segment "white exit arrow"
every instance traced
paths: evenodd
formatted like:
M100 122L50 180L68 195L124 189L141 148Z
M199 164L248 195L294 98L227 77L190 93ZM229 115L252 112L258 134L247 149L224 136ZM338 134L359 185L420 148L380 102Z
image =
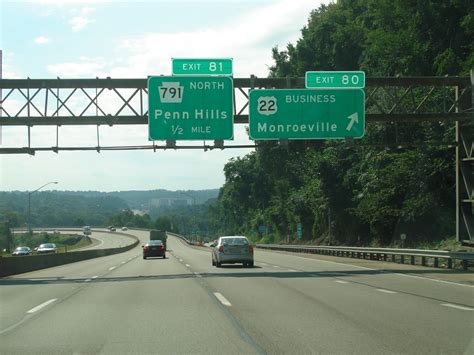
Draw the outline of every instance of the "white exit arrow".
M358 119L358 114L357 112L347 117L350 121L346 129L346 130L350 131L352 128L354 124L359 122Z

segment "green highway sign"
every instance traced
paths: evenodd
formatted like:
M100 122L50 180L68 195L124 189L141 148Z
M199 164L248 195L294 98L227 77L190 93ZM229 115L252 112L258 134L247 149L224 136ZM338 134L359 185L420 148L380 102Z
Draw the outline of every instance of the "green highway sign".
M233 60L230 58L216 59L188 58L172 58L172 75L227 75L231 76L233 73Z
M224 76L206 77L193 76L187 77L179 76L148 77L148 106L149 140L233 140L233 82L231 77Z
M265 90L251 90L249 98L249 134L251 139L256 140L289 139L313 139L362 138L365 132L365 95L363 90L359 89L352 90L336 89L319 90L309 89L267 89Z
M306 88L351 88L349 89L364 88L365 86L365 72L361 71L349 71L345 72L341 71L308 71L305 75L305 82Z
M297 225L297 239L300 240L302 239L302 225L303 224L299 223Z

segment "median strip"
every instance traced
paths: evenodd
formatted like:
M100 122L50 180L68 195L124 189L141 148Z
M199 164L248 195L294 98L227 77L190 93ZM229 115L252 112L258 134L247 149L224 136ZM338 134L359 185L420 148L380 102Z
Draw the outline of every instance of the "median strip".
M41 309L56 301L58 299L54 298L56 299L51 299L33 308L26 312L29 313L31 313L29 314L36 312Z

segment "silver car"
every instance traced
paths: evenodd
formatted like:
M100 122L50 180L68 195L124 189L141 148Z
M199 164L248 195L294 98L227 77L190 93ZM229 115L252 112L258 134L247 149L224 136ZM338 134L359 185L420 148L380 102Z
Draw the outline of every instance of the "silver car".
M58 252L56 245L53 243L44 243L46 244L41 244L39 247L35 248L37 254L54 254Z
M15 256L20 256L31 255L32 251L29 247L18 247L13 251L12 255Z
M228 264L241 263L245 266L254 267L254 255L253 246L249 242L247 238L243 236L223 236L218 239L217 242L212 244L212 266L220 267L223 264Z

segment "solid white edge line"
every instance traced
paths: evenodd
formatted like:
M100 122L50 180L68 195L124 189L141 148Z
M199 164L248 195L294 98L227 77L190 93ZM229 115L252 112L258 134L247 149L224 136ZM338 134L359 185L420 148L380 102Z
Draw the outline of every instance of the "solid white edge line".
M389 294L395 294L398 292L382 289L376 289L376 291Z
M457 309L461 310L470 311L474 311L474 308L460 306L452 304L446 303L440 305L443 306Z
M215 292L214 294L217 299L224 305L230 307L231 305L231 304L221 293Z
M381 274L392 275L396 275L415 278L446 284L461 286L465 287L474 288L474 285L470 285L447 281L423 277L410 274L405 274L393 272L390 272L390 270L386 270L376 269L365 267L355 265L347 263L348 264L318 259L306 258L301 256L295 255L290 255L299 258L306 260L315 260L315 261L345 266L362 269L376 271L382 271Z
M52 299L51 299L33 308L26 312L32 314L33 313L43 308L56 301L58 299L56 298Z

